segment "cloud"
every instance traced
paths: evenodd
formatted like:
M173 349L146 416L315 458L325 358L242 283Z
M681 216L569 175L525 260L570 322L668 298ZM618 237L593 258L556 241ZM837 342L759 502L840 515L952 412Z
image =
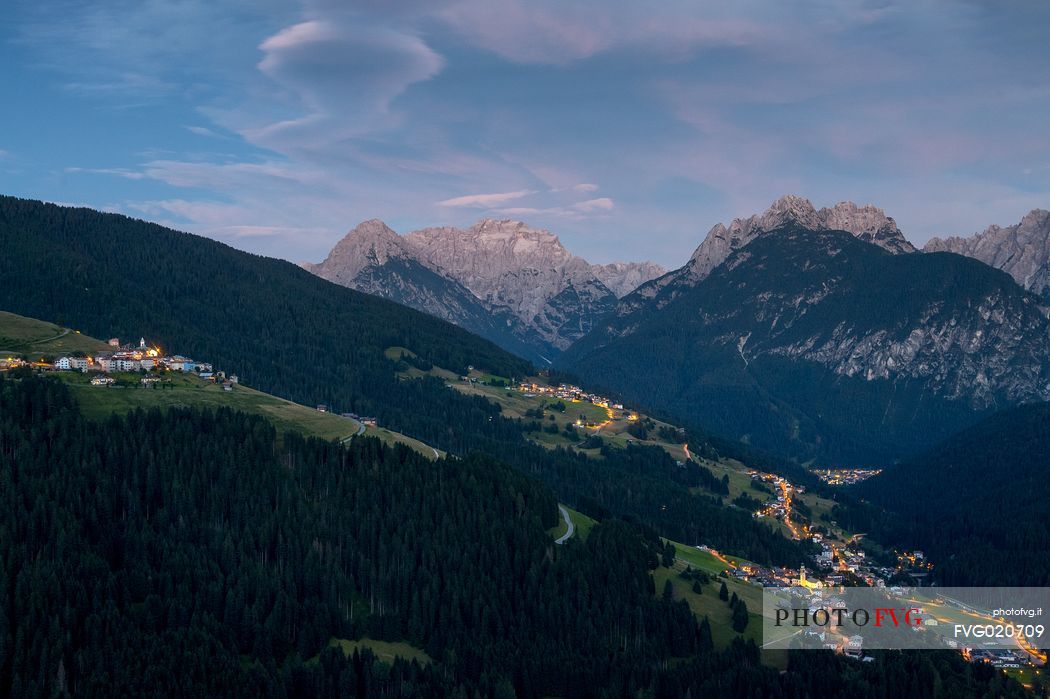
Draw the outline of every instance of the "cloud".
M599 198L572 203L562 206L540 207L505 207L493 209L500 215L519 217L552 217L556 218L582 220L594 215L606 213L614 209L614 201L609 198Z
M1 59L29 92L22 100L47 118L12 120L8 143L18 143L18 172L5 187L79 201L96 186L100 203L147 207L150 216L260 252L321 255L352 221L378 216L405 230L442 221L458 225L479 212L550 220L570 246L577 235L589 255L657 256L664 263L679 263L713 222L759 211L785 190L823 201L859 199L884 206L910 235L975 230L988 222L1016 220L1013 207L1036 205L1050 188L1050 143L1043 136L1050 93L1044 33L1050 4L1017 3L1008 11L986 1L823 0L819 2L668 0L655 7L626 0L352 0L105 0L15 1L8 17L14 39ZM111 113L100 127L94 115L144 103L154 108L146 122ZM72 110L46 110L52 88L40 75L54 75ZM93 135L75 142L57 136L80 128ZM52 176L65 163L83 164L64 179Z
M174 160L153 160L143 166L142 175L175 187L205 189L222 192L231 192L242 186L249 185L257 190L262 187L279 189L294 184L319 187L326 181L326 175L322 170L308 168L289 163L275 161L249 162L190 162Z
M680 57L702 46L713 47L743 45L762 41L773 35L772 28L747 17L727 16L716 6L697 8L694 3L663 2L655 12L653 6L612 0L590 3L566 3L553 0L460 0L437 10L436 15L458 31L463 39L513 62L539 64L562 64L591 57L616 48L625 48L646 53Z
M613 200L606 197L583 201L573 204L572 208L581 212L587 213L612 210L614 206Z
M441 71L445 60L413 33L385 28L342 24L333 19L313 19L288 26L264 40L258 47L264 56L258 63L258 70L282 89L290 99L291 117L241 128L241 133L251 141L284 151L300 148L323 148L349 138L389 127L390 102L413 84L430 79Z
M63 171L72 174L84 174L107 175L119 177L131 180L143 180L146 176L144 173L132 170L117 168L94 168L68 167Z
M192 125L188 125L184 127L189 132L200 136L212 138L226 138L226 137L206 127Z
M510 201L522 198L536 193L535 190L519 190L510 192L500 193L479 194L462 196L437 202L438 206L453 207L464 207L489 208Z
M589 215L607 213L614 208L613 200L607 197L595 198L579 201L571 201L567 195L576 192L595 192L599 186L588 183L582 183L570 187L554 188L541 192L537 190L520 190L508 192L467 195L437 202L438 206L455 208L464 207L488 210L503 216L525 217L530 216L538 217L583 218ZM526 197L532 197L546 200L547 206L503 206L503 204L521 199Z

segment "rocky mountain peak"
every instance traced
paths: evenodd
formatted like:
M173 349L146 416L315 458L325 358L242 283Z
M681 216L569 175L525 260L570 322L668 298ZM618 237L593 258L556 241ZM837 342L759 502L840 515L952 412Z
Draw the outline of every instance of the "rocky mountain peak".
M757 237L791 224L813 231L838 230L847 231L859 239L883 248L892 253L914 252L915 248L906 240L893 219L885 214L883 210L871 205L860 206L847 201L817 210L809 200L795 195L785 195L778 199L763 213L733 220L728 227L720 223L715 225L688 262L689 274L695 281L704 278L733 252L747 245Z
M364 221L341 240L322 263L301 265L313 273L339 284L389 298L457 323L494 340L513 352L527 353L546 361L567 347L614 307L617 299L665 271L653 263L618 263L595 266L569 252L554 234L513 219L483 219L465 229L450 226L426 228L400 236L379 220Z
M359 224L335 245L325 260L317 265L304 265L308 270L331 281L349 286L361 270L371 265L384 265L391 257L407 257L407 252L402 238L382 221L377 219L370 219Z
M617 262L606 264L596 264L591 267L593 272L616 296L621 298L648 281L652 280L664 275L667 270L658 264L647 261L646 262L630 263Z
M520 221L483 219L466 229L451 227L428 228L410 233L405 237L406 242L431 265L451 274L472 277L483 277L525 267L543 268L563 266L574 257L562 244L556 236L545 230L533 228Z
M484 219L465 229L451 227L429 228L407 234L404 239L416 256L428 266L456 280L486 303L507 309L523 322L532 323L543 311L548 302L570 287L596 298L614 296L595 275L586 261L571 254L556 236L545 230L533 228L520 221Z
M953 236L946 238L933 238L922 248L926 252L951 252L975 258L991 266L1007 272L1022 286L1038 294L1050 297L1050 210L1034 209L1024 216L1019 223L1012 226L1003 227L996 225L989 226L986 230L968 237Z
M1031 231L1041 230L1046 235L1050 229L1050 211L1042 209L1034 209L1023 217L1019 225L1020 229Z
M766 231L771 230L792 222L807 228L812 228L818 226L820 222L819 215L812 203L808 199L795 195L784 195L776 200L763 214L746 219L752 227L758 227ZM739 225L738 222L743 223L740 219L735 219L731 225Z

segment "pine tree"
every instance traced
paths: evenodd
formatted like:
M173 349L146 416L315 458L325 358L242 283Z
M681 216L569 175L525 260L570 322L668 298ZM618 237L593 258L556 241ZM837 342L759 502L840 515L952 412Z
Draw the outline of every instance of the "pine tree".
M698 649L702 652L710 652L713 648L713 641L710 623L708 617L705 615L699 627L698 634Z
M749 616L746 603L740 599L733 609L731 620L733 629L741 634L746 628L749 622Z

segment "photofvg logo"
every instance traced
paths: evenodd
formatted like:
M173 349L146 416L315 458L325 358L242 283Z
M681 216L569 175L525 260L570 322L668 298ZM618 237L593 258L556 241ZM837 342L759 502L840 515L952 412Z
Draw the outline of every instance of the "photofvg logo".
M830 627L839 628L845 625L855 628L862 628L871 624L879 629L885 625L900 626L922 626L923 620L921 608L891 607L877 607L872 610L861 608L851 610L844 606L836 606L831 608L819 606L815 608L783 607L775 609L776 626L790 626L798 628L818 627L825 630Z
M989 658L995 662L1040 665L1047 660L1042 648L1050 646L1050 617L1050 588L913 588L790 587L786 588L763 588L763 648L827 649L861 658L865 649L956 649L969 655L989 651Z

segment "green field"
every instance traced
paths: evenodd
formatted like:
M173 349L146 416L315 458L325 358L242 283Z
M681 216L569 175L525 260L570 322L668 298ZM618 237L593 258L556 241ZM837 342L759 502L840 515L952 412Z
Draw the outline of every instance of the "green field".
M676 550L676 559L684 562L693 567L713 575L716 575L726 569L727 565L709 552L700 550L694 547L671 541Z
M225 407L261 415L271 422L280 434L293 431L326 439L344 440L357 434L362 425L357 421L317 410L258 391L243 385L235 385L230 392L215 384L191 374L168 373L164 375L164 388L142 388L139 374L114 375L119 384L108 387L90 386L90 376L77 372L57 372L58 376L68 384L85 415L94 420L113 414L125 414L138 408L197 407ZM27 355L31 360L45 356L56 357L79 351L87 354L112 349L107 343L51 323L0 311L0 356ZM432 459L444 455L418 440L381 427L367 427L365 432L389 445L402 444ZM403 348L390 348L387 356L399 355Z
M685 600L698 619L707 616L712 628L712 636L716 647L723 648L729 645L733 638L740 637L753 640L757 645L761 645L762 626L760 614L762 608L761 587L731 579L714 577L710 583L703 585L701 594L692 592L692 581L684 579L678 574L686 567L680 565L673 569L660 566L653 574L657 594L662 594L666 581L670 579L674 592L674 600ZM743 634L738 634L731 626L731 610L727 602L721 600L718 595L720 586L724 580L730 593L735 593L747 603L750 621Z
M424 651L404 642L389 642L365 638L358 640L351 640L332 638L329 645L333 647L340 647L347 656L352 655L356 650L369 649L381 661L391 665L398 656L410 662L414 660L424 665L432 662L430 656Z
M1048 677L1048 673L1046 669L1024 668L1004 668L1003 673L1011 677L1019 682L1026 687L1031 688L1036 678L1041 678L1045 681Z
M578 537L584 541L588 538L591 531L598 523L598 521L571 508L566 507L573 522L575 526L575 531L574 538Z
M77 351L88 353L110 349L105 342L83 335L78 331L65 328L51 323L6 312L0 311L0 354L9 355L26 355L31 359L39 359L43 356L60 356Z
M728 476L729 493L724 500L728 503L737 498L740 494L744 493L754 498L764 501L768 500L772 497L766 493L751 488L751 478L746 471L746 466L734 460L728 460L717 462L704 460L703 465L713 472L720 480L724 476Z
M375 427L367 426L365 434L379 439L385 443L391 446L398 444L404 445L422 454L428 458L434 459L443 457L446 455L444 451L435 449L420 441L397 432L392 431L382 427Z
M425 372L415 367L409 366L398 374L404 378L418 378L428 375L435 376L447 381L460 379L455 373L438 367L434 367L429 371ZM404 347L395 346L386 348L384 352L385 357L390 360L395 362L404 357L416 358L416 353Z
M568 447L592 457L600 457L599 448L583 448L583 441L592 436L597 436L607 445L623 447L629 442L658 446L666 450L674 459L685 461L689 458L682 443L664 441L656 432L662 427L674 427L667 423L649 418L643 414L635 413L640 420L651 420L654 426L646 440L640 440L626 432L633 422L629 417L635 411L606 408L584 401L575 402L545 395L527 395L512 387L505 386L510 379L473 370L466 379L438 366L425 372L410 366L399 373L403 378L417 378L427 375L438 377L445 381L449 387L462 393L484 397L499 406L504 417L512 419L536 419L544 426L554 425L559 430L555 433L540 431L528 433L528 438L535 443L549 448ZM389 347L384 351L387 358L395 361L403 357L416 357L415 353L405 347ZM543 411L543 418L527 418L526 413L537 410ZM567 436L564 429L572 425L576 431L576 438ZM530 377L527 381L542 384L542 377Z
M295 431L320 438L344 440L358 434L360 422L331 413L323 412L261 392L243 385L235 385L227 392L219 385L199 378L191 374L164 374L168 387L142 388L139 383L140 374L113 374L119 385L104 387L90 385L90 376L76 372L56 372L68 384L87 418L100 419L110 414L125 414L138 408L197 407L226 407L263 416L274 425L280 435L287 431ZM365 433L389 444L403 444L430 458L435 458L434 450L419 441L383 428L367 427Z
M591 531L598 522L594 519L577 511L565 506L571 520L575 527L573 539L579 538L584 541L587 539ZM568 528L559 511L558 524L547 532L555 539L559 538L565 534Z
M226 407L261 415L273 423L279 433L292 430L327 439L343 439L356 433L361 425L355 421L334 414L322 412L266 394L243 385L234 385L231 391L226 391L218 384L200 379L194 375L171 373L164 376L170 388L144 388L139 385L140 374L113 374L119 384L110 387L89 385L90 376L76 372L56 372L57 376L68 383L84 414L90 418L101 418L113 413L125 414L137 408L198 407Z
M762 587L731 578L721 578L718 574L726 568L725 564L711 553L671 541L676 550L676 560L673 568L659 567L653 574L656 593L662 595L666 580L671 580L675 600L685 600L698 619L707 616L712 630L712 638L716 647L723 648L729 645L735 637L753 640L757 646L762 644ZM731 610L728 603L718 598L719 587L724 580L730 596L734 593L747 604L750 622L742 635L731 628ZM679 576L688 566L708 573L712 578L711 582L702 586L702 592L697 594L692 591L692 581ZM787 652L782 650L761 650L763 664L783 670L787 668ZM728 555L726 558L735 564L747 564L751 562Z

